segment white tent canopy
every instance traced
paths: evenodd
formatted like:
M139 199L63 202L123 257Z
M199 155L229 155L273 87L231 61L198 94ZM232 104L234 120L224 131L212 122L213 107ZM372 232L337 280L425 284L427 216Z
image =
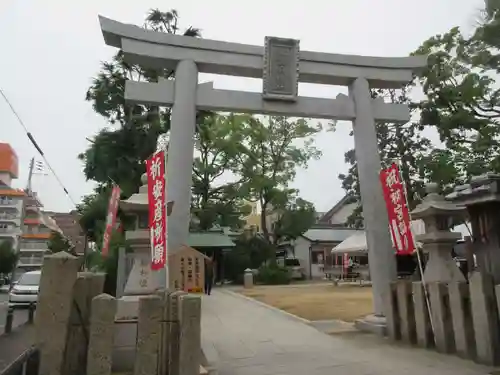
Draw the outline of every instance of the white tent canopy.
M332 254L353 253L366 253L368 250L365 232L361 230L356 232L331 250ZM425 226L422 220L413 220L411 224L413 235L419 235L425 233ZM392 235L391 240L392 242Z

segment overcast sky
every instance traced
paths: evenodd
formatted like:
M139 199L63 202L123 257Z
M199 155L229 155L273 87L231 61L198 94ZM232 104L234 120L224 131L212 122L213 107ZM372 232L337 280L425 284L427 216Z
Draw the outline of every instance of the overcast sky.
M310 0L306 1L264 0L240 1L218 0L206 1L184 0L165 1L145 0L0 0L0 86L39 143L56 172L76 202L92 190L93 184L86 181L77 155L88 147L87 137L91 137L106 125L105 121L93 112L90 104L83 99L92 77L98 72L101 61L109 59L116 50L105 46L98 22L98 14L127 23L142 24L147 9L158 8L163 11L174 9L178 10L182 26L200 27L204 38L258 45L262 45L265 35L301 39L301 50L380 56L406 56L430 36L444 32L457 25L470 29L474 26L483 0L421 0L417 2L397 0ZM308 170L300 170L294 183L304 198L314 202L318 211L327 211L343 194L337 175L346 171L343 154L354 145L349 135L350 123L339 123L336 133L321 133L316 144L324 152L321 160L312 162ZM0 99L0 141L9 143L17 150L20 166L20 177L14 184L19 188L26 184L30 157L40 158L7 105ZM51 173L47 176L34 176L33 185L48 210L67 211L75 207L66 196ZM218 88L258 91L262 88L260 80L201 75L201 81L212 79ZM334 98L342 88L301 84L299 95Z

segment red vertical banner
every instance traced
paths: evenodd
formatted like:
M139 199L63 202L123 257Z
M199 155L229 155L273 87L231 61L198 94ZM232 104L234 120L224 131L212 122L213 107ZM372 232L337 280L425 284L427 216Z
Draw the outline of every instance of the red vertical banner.
M393 244L398 254L411 254L415 249L415 245L411 229L411 222L405 194L405 190L397 164L393 163L389 168L380 171L380 179L382 186L384 198L386 205L389 221L390 232L393 240Z
M102 256L106 257L108 253L109 249L110 240L112 235L113 229L115 229L116 221L116 217L120 196L121 191L119 187L115 185L113 187L108 206L108 211L105 230L103 238L103 242L101 252Z
M343 261L344 275L346 275L348 274L349 264L349 259L350 261L349 255L348 253L344 253L343 256Z
M151 270L158 270L164 268L166 264L167 250L166 227L167 223L166 201L165 158L164 150L156 153L146 162L148 182L149 225L151 240Z

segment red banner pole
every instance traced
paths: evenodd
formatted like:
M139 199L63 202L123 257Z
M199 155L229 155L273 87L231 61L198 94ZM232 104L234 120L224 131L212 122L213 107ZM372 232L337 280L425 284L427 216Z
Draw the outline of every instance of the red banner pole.
M401 161L399 159L395 159L394 162L398 167L399 174L403 188L406 206L408 207L408 211L410 222L410 230L412 234L412 238L414 242L415 251L417 254L417 260L419 271L421 276L422 286L424 290L424 295L426 302L428 312L429 316L429 320L433 334L435 334L429 295L423 272L423 262L421 258L419 249L417 243L416 238L413 232L411 216L411 211L409 210L408 197L407 189L405 181L402 177L401 169L402 165Z

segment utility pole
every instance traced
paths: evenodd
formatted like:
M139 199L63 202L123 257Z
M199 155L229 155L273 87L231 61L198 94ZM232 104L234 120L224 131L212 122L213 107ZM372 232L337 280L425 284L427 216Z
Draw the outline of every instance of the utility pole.
M30 195L32 191L32 187L31 182L33 174L35 162L35 158L33 157L32 156L29 167L28 181L27 179L26 192Z

